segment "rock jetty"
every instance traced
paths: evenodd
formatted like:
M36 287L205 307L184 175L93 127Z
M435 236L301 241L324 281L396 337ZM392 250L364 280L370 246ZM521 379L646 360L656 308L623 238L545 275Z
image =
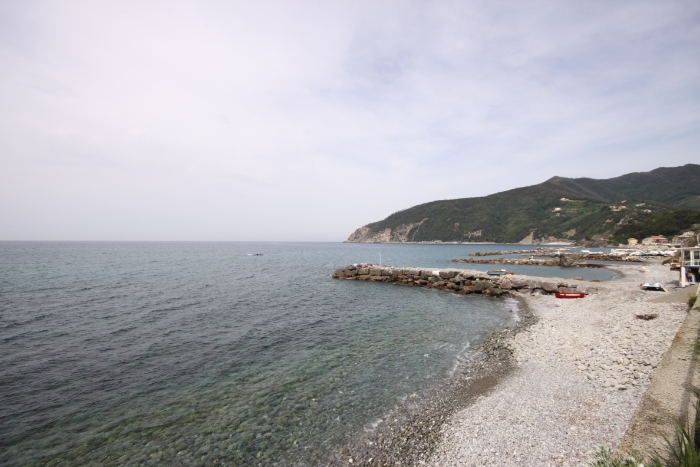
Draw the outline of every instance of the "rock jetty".
M571 256L581 260L609 261L622 262L644 262L643 257L637 256L627 256L602 253L586 253L574 254L552 253L546 253L542 254L537 254L534 256L543 257L560 257Z
M538 291L545 294L550 294L560 291L570 291L574 290L586 294L598 292L596 287L555 280L550 281L533 278L524 279L511 276L491 276L481 271L449 269L399 268L391 266L382 266L362 263L350 265L336 269L331 276L336 279L349 279L391 283L399 285L429 287L464 294L479 294L489 296L499 296L518 292L523 293Z
M547 249L543 248L534 248L536 249L520 250L509 250L493 251L489 251L477 252L469 253L469 256L498 256L502 255L523 254L546 253Z
M628 256L616 254L611 254L598 252L586 253L558 252L552 252L550 248L536 248L527 250L510 250L492 251L474 252L467 255L472 257L493 256L514 255L518 254L525 255L529 254L537 257L550 258L565 258L569 260L573 259L577 261L587 260L604 261L629 262L644 262L644 258L637 256ZM456 262L474 262L476 261L458 260L453 260ZM503 264L517 264L515 263L500 263ZM499 261L506 260L500 257ZM530 264L528 263L516 263L519 264Z
M587 254L537 254L538 258L533 257L527 258L492 258L488 259L466 258L460 258L451 260L452 262L482 264L499 264L522 265L551 266L576 267L601 267L603 265L587 263L584 261L591 260L629 262L643 262L639 257L622 257L613 255L601 254L595 254L591 255ZM540 258L552 258L550 259L539 259ZM481 257L487 255L477 255Z
M498 258L488 259L481 259L467 258L465 259L454 259L450 262L462 263L483 264L496 264L519 265L553 266L562 266L560 259L554 260L527 258L521 259Z

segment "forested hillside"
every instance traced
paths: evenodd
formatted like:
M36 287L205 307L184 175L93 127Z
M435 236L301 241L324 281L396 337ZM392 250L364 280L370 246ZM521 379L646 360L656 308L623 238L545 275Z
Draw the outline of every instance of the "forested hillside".
M644 220L672 211L681 210L700 211L700 165L689 164L681 167L659 168L649 172L627 174L619 177L603 180L584 178L575 179L556 177L537 185L515 189L483 197L435 201L419 205L393 214L381 221L368 224L358 229L347 240L351 242L413 242L428 241L459 242L468 241L509 243L518 242L529 243L562 240L609 239L614 235L616 239L630 230L619 230L625 226L655 225Z

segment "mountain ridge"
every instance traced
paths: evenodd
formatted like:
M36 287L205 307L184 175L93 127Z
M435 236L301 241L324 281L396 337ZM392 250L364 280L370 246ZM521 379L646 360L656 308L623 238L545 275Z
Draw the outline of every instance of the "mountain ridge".
M608 179L553 177L539 184L504 191L481 197L441 200L428 202L395 212L383 220L367 224L355 230L348 238L347 242L453 242L542 243L561 240L576 241L595 238L603 239L612 237L616 228L650 215L681 209L700 210L700 164L687 164L679 167L661 167L648 172L635 172Z

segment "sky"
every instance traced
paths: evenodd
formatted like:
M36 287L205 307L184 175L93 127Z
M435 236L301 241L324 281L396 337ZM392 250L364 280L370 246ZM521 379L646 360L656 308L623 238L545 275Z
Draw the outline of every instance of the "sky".
M605 178L700 161L700 2L693 1L358 1L68 1L0 1L0 240L343 241L357 228L402 209L433 200L473 197L543 182L552 176Z

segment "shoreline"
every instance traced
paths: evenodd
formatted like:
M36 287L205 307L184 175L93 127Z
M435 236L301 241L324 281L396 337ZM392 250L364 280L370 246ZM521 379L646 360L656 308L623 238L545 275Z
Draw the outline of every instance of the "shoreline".
M421 392L408 395L376 425L351 439L340 451L329 454L322 464L332 466L399 466L426 465L443 437L441 429L455 414L494 391L503 379L514 371L515 367L511 352L505 344L513 336L527 329L539 320L529 309L526 301L516 296L518 318L514 324L491 332L482 343L473 349L468 359L457 367L452 375Z
M429 465L436 467L471 465L584 465L589 451L601 445L618 446L642 397L650 383L656 368L688 312L686 303L650 303L653 293L640 291L637 285L646 279L669 283L675 274L664 265L646 264L610 266L618 274L608 282L574 281L592 288L592 294L577 300L558 300L535 289L509 294L518 297L521 320L515 327L496 331L477 348L472 357L453 377L420 395L412 395L374 429L365 433L326 461L331 465L375 465ZM648 313L651 308L660 314L658 319L647 321L635 318L635 314ZM564 281L556 278L536 278L542 281ZM518 276L532 281L534 276Z
M676 274L663 265L614 266L621 274L616 279L602 284L598 294L579 300L559 300L544 296L531 296L524 298L540 321L526 332L514 337L511 342L516 368L490 395L453 416L442 428L443 437L428 465L434 467L484 465L505 466L536 465L553 465L584 466L590 451L602 445L618 448L642 399L650 384L662 359L687 316L687 303L661 303L653 293L641 291L637 285L650 279L669 284ZM650 320L640 319L635 315L657 313L658 318Z

